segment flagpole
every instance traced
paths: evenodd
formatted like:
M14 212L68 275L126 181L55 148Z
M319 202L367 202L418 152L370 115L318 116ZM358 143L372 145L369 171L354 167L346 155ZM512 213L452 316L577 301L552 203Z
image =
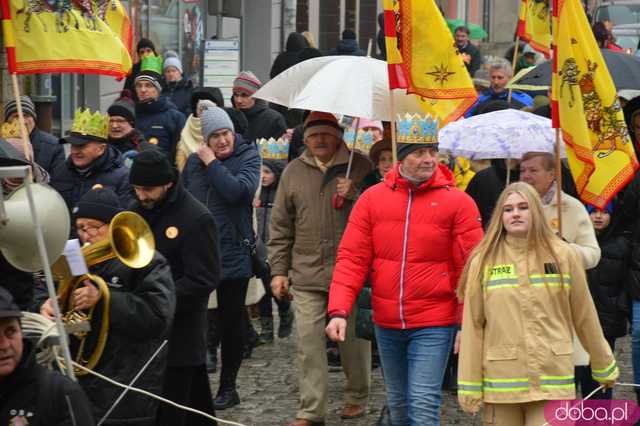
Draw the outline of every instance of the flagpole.
M562 165L560 145L561 141L560 132L560 128L555 128L555 139L556 175L556 190L557 204L558 226L558 232L561 237L562 235L562 217L561 213L562 211L561 206L562 184Z
M516 38L516 39L512 61L512 78L514 74L515 76L515 71L516 63L518 55L520 38L519 34ZM512 89L511 85L509 85L507 102L511 104L512 97L512 93L513 89Z
M29 148L29 140L24 118L22 107L19 87L17 75L15 73L11 73L12 82L14 94L16 100L16 104L18 116L20 132L23 146L24 155L27 161L31 162L31 154Z

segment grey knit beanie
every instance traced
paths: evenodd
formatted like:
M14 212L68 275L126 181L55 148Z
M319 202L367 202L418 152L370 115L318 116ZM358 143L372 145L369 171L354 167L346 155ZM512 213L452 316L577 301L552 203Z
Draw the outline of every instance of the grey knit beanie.
M164 61L163 67L163 71L166 71L167 68L171 66L175 67L182 75L183 71L182 64L179 58L171 56L172 57L167 57Z
M200 116L203 136L205 142L208 141L210 135L213 133L222 129L228 129L235 133L235 131L233 123L225 110L216 106L205 108Z

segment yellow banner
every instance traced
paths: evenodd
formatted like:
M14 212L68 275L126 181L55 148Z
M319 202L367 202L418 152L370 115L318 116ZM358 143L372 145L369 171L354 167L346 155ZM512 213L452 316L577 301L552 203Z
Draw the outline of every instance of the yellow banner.
M550 57L551 35L551 16L549 4L549 0L542 1L530 0L522 0L520 10L518 29L518 36L529 44L533 49L542 53L548 58Z
M554 122L561 127L571 171L582 201L603 209L611 198L631 180L639 166L629 135L613 81L589 25L580 0L558 0L557 17L554 21L554 43L556 47L553 81Z
M65 0L52 3L42 0L9 0L10 12L13 23L15 46L15 71L20 74L41 73L72 73L101 74L122 77L128 73L131 67L131 59L128 47L123 44L123 40L130 45L130 27L126 13L118 0L78 1ZM106 23L114 25L115 31Z
M465 66L460 53L455 46L454 40L445 20L433 0L404 0L400 2L401 54L408 73L409 85L408 92L417 94L426 98L437 99L452 99L471 98L476 99L477 95L470 76Z

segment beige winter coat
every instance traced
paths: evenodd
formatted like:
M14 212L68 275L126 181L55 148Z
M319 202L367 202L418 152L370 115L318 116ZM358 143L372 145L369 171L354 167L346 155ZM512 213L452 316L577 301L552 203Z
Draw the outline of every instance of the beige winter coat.
M312 291L327 291L335 264L336 252L354 202L346 199L343 209L337 210L332 207L332 197L336 192L337 178L345 176L350 152L342 142L335 155L333 163L324 174L309 151L305 150L301 156L291 162L285 169L280 180L272 212L269 231L268 254L272 276L278 275L289 276L292 285L301 290ZM361 154L355 152L350 177L358 187L359 182L371 171L371 163Z
M472 260L470 277L481 267L486 266L484 282L465 282L466 287L459 364L459 401L464 411L476 411L481 401L492 403L514 403L575 398L573 351L573 329L591 355L593 377L600 382L613 382L620 373L610 348L603 335L588 287L582 262L571 246L560 240L554 242L554 250L561 264L559 269L550 256L543 260L544 270L540 270L534 255L527 252L525 239L507 238L501 245L493 265L478 265L476 259ZM561 281L559 271L564 275Z

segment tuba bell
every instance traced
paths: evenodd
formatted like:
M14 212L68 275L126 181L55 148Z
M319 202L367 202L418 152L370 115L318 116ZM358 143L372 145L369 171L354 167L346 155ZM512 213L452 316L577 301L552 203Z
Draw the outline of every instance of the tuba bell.
M103 353L108 335L109 325L110 292L107 284L99 275L87 274L76 277L71 275L66 259L63 255L53 266L53 273L59 280L58 296L63 322L68 333L73 335L80 340L75 362L90 370L95 367ZM88 268L112 259L116 258L128 267L134 269L145 268L153 258L155 250L155 241L151 230L145 220L135 212L125 211L115 215L110 223L108 239L92 244L85 245L81 250ZM90 326L97 304L87 310L76 310L73 306L71 299L73 293L85 280L89 280L97 285L100 293L99 302L102 306L102 318L95 348L90 356L84 357L86 339L92 331ZM75 369L76 374L80 375L87 374L84 370Z

